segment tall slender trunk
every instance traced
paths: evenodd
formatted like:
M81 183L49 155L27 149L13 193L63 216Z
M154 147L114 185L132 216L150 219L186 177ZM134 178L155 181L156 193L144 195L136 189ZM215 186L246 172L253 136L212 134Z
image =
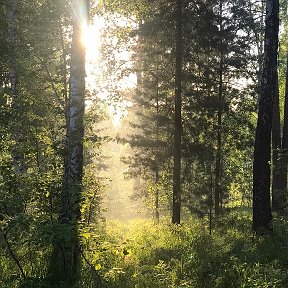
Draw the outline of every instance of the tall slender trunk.
M182 87L181 83L182 79L182 0L177 0L176 21L176 64L175 87L175 112L174 135L174 156L173 179L173 192L172 215L172 224L180 224L181 204L181 133L182 128L181 121L181 107Z
M142 51L142 47L143 35L142 37L143 30L143 26L141 18L138 23L138 32L139 30L137 45L135 66L136 70L136 75L137 79L136 88L137 98L140 98L139 99L143 97L143 66ZM136 176L134 177L134 181L133 190L136 195L138 195L141 189L141 170L138 166ZM135 123L138 122L137 115L137 114L141 112L141 108L138 104L138 110L134 111ZM137 109L136 106L135 109Z
M20 119L20 99L18 91L18 81L16 55L17 51L16 47L17 43L17 0L8 0L7 12L8 24L8 34L9 56L9 72L10 92L12 103L12 108L14 119L16 120L11 129L12 137L15 143L12 149L12 156L15 174L20 175L26 172L26 168L24 162L24 157L21 145L23 138L21 126L21 121L17 121Z
M84 0L72 0L73 14L73 31L71 57L70 72L70 88L68 114L67 137L66 149L67 155L67 162L64 168L62 207L62 212L61 219L70 221L74 218L79 218L78 206L75 211L72 207L72 202L78 200L82 185L83 163L83 147L84 127L83 123L85 102L84 96L85 88L85 49L81 40L82 26L88 23L88 1ZM77 198L73 200L73 196Z
M279 168L280 172L279 181L279 187L281 194L281 199L279 199L279 204L281 200L281 207L280 205L281 211L280 210L281 213L285 207L286 209L287 202L286 204L287 198L286 194L287 192L287 182L288 150L288 50L286 53L286 79L285 90L284 109L284 113L283 130L281 147L282 151L281 152L282 154L280 158Z
M155 171L155 189L156 187L155 194L155 201L154 205L155 213L154 211L155 219L155 223L159 223L159 168L158 159L156 159ZM160 142L159 141L159 96L159 85L158 76L159 78L158 71L158 60L157 58L156 69L156 76L157 74L156 87L156 143ZM157 155L156 153L156 157L158 158Z
M286 59L287 57L286 68L286 79L285 90L285 94L284 115L283 131L282 142L282 148L287 154L288 148L288 52L287 50ZM286 167L285 171L286 177L285 185L287 188L287 160L286 163Z
M61 52L63 68L63 92L65 115L66 124L67 126L69 121L68 118L68 109L69 105L68 88L68 82L67 78L68 74L67 71L68 65L66 57L67 57L65 45L65 38L64 33L63 24L60 17L59 22L59 32L61 40Z
M159 169L157 165L155 173L155 183L156 187L155 194L154 213L155 222L156 224L159 223L160 214L159 211L159 189L158 185L159 181Z
M223 102L223 68L224 64L223 45L223 37L222 32L223 34L222 11L223 7L222 6L222 0L220 0L220 15L219 19L220 33L220 53L219 76L219 81L218 100L217 123L217 145L216 152L215 175L215 214L218 215L220 214L220 203L222 200L221 194L222 194L221 190L221 186L222 178L221 180L222 166L222 124Z
M253 229L257 232L268 231L271 227L272 216L271 212L270 189L270 180L271 140L272 119L273 109L273 96L275 95L277 71L278 36L279 26L279 0L266 0L265 38L264 51L264 62L261 81L261 90L259 104L258 116L255 140L254 151L253 176Z
M50 267L51 278L55 281L63 281L71 284L76 283L80 276L80 251L77 225L80 218L80 201L82 189L83 163L83 148L84 126L83 122L85 102L84 94L85 90L85 49L81 40L82 26L88 24L88 14L89 2L86 0L72 0L72 13L73 30L70 66L70 84L67 131L66 146L66 152L64 162L64 170L61 203L61 208L59 220L63 233L58 241L51 258Z
M214 173L213 168L211 163L210 165L210 172L209 170L210 178L210 185L209 202L209 234L212 235L212 220L213 204L213 177Z
M18 95L17 90L17 76L16 67L15 52L15 47L17 39L17 31L16 27L17 19L16 13L17 5L17 0L8 0L8 38L9 48L12 52L9 56L9 79L11 87L11 93L13 98L17 98Z
M279 164L279 151L281 146L280 111L279 105L279 101L278 78L278 74L276 80L276 87L274 96L273 107L273 111L272 134L272 162L273 166L272 187L272 207L273 211L278 212L282 211L283 203L283 192L281 188L281 170Z

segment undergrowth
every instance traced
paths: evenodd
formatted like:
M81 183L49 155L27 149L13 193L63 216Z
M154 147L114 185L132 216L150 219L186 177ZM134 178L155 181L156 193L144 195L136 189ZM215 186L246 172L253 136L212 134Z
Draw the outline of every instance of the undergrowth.
M103 254L100 272L102 279L103 287L113 287L166 288L171 287L218 288L278 287L288 287L288 240L287 222L282 219L274 220L274 234L261 237L256 236L252 233L250 214L241 212L242 213L233 213L223 218L213 230L211 236L204 222L196 220L192 223L181 225L177 227L163 223L157 226L146 220L136 220L129 223L110 222L107 226L106 236L113 248Z
M93 232L87 233L83 239L83 255L82 278L77 287L124 288L168 288L172 287L211 288L248 288L252 287L271 288L288 288L288 224L285 219L275 219L273 234L260 237L252 234L250 214L244 212L233 212L217 223L210 235L204 221L196 220L190 223L173 226L164 221L156 226L146 219L136 220L125 223L114 221L109 221L104 225ZM26 282L20 281L13 263L9 257L0 259L0 287L6 288L19 287L35 287L50 287L40 278L45 276L40 274L38 278L27 279ZM14 275L8 275L12 270ZM44 262L38 261L39 264Z

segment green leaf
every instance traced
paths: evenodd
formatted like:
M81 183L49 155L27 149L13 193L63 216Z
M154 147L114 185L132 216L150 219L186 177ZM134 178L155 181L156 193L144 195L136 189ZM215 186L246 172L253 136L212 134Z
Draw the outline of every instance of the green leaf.
M86 239L89 239L91 237L91 233L85 232L87 233L83 233L80 235Z

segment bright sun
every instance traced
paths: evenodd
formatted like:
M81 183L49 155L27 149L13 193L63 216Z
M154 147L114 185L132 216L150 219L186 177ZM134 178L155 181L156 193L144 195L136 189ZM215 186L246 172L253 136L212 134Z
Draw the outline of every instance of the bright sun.
M99 59L100 50L101 44L101 29L102 29L104 25L104 21L101 17L95 16L93 19L93 23L90 24L92 25L86 26L88 25L84 25L82 29L83 30L82 35L82 41L86 49L86 61L94 61L98 59Z
M84 25L82 35L82 41L86 49L86 86L88 91L94 91L98 87L104 83L99 83L101 71L99 68L102 65L99 65L102 40L101 32L105 25L104 19L96 15L93 20L89 26ZM121 126L121 120L128 115L126 108L132 104L126 101L121 102L119 101L117 105L109 105L109 112L112 123L115 128ZM135 87L136 83L136 75L132 73L126 77L121 80L120 87L123 89ZM123 51L117 56L126 60L130 57L128 51ZM104 92L97 96L103 99L107 98L107 93ZM89 107L89 101L86 105ZM108 87L105 89L108 91Z

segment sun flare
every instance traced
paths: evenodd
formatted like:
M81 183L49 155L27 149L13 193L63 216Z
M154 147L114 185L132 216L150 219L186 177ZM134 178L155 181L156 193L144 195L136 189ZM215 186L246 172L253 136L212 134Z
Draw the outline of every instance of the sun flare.
M82 32L82 42L83 44L86 49L86 61L94 61L98 59L100 55L101 41L101 30L103 27L104 23L103 19L100 18L95 16L91 25L83 25Z
M103 18L96 15L91 22L89 26L83 24L82 33L82 42L86 50L86 89L94 93L93 91L97 91L102 89L102 92L96 93L95 97L104 100L109 98L109 85L103 82L103 77L101 69L101 51L103 38L102 35L102 31L107 24ZM122 119L128 115L127 107L132 105L127 101L121 102L119 101L118 103L110 104L108 109L110 117L113 127L120 127ZM136 87L137 78L135 73L131 73L119 80L119 87L124 90L130 88ZM130 57L129 51L122 51L117 54L118 58L128 62ZM91 106L91 100L86 102L87 107ZM112 22L108 24L113 25Z

